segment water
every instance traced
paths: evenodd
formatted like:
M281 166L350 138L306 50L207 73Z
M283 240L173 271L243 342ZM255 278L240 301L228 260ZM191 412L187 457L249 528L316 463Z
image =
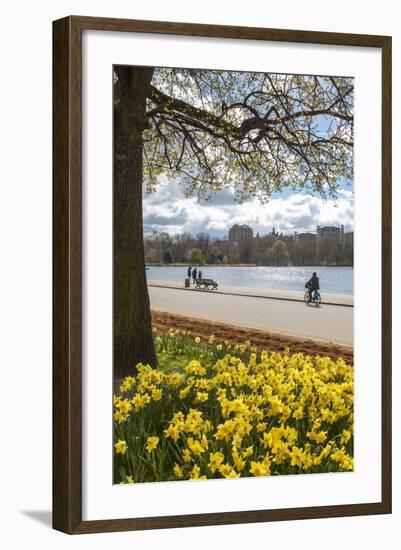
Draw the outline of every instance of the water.
M286 290L303 290L306 282L315 270L320 278L320 285L322 292L327 293L353 294L353 268L346 267L263 267L203 266L201 269L203 278L212 278L221 285L251 288L268 288ZM146 273L149 280L174 282L182 285L187 274L187 266L150 266Z

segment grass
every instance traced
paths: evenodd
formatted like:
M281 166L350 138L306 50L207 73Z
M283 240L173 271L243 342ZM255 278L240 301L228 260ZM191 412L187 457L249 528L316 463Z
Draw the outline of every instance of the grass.
M162 371L167 373L176 371L183 372L186 365L191 359L189 353L183 352L178 355L170 352L159 352L158 355L158 368Z

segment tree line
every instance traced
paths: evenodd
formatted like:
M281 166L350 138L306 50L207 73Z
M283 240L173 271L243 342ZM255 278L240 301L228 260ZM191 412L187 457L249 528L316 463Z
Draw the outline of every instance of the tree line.
M207 233L203 232L193 235L186 233L171 235L165 231L146 236L144 240L145 258L147 264L159 264L188 263L196 265L221 265L252 264L268 266L281 266L294 265L305 266L322 265L353 266L353 233L346 233L342 241L337 234L317 239L315 235L309 234L304 237L297 238L293 235L271 235L257 236L250 240L239 243L225 239L213 237Z

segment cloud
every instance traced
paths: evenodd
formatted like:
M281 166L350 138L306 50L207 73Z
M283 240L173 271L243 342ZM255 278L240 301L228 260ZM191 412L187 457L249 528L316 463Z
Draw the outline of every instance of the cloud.
M235 195L234 190L229 189L225 189L217 193L212 197L211 202L204 200L200 200L200 205L208 205L213 204L214 206L219 205L232 205L235 201Z
M241 204L235 202L232 190L225 190L213 195L210 202L200 201L195 197L186 198L183 187L177 182L164 181L154 194L144 194L144 226L146 231L166 231L172 234L186 232L194 234L202 231L221 237L227 234L230 226L236 223L249 225L262 235L271 231L273 225L277 231L286 233L316 231L316 225L336 225L344 224L347 230L353 230L353 192L341 188L336 201L300 193L290 195L276 196L266 204L261 204L256 197Z
M181 225L187 221L187 215L186 211L181 209L177 212L170 211L169 213L164 212L164 207L158 212L157 206L156 209L152 209L154 212L144 213L143 219L143 223L149 225L164 225L168 226L177 225Z

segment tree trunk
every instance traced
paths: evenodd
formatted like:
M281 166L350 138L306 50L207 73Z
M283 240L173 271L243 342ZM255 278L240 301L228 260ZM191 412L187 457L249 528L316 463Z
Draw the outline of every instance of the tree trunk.
M143 132L148 123L145 115L146 97L153 74L153 69L138 67L114 67L118 78L118 98L115 98L114 117L114 156L113 219L113 346L114 376L118 378L134 374L136 365L140 362L156 366L157 362L152 333L150 305L146 279L143 236L142 195L142 182Z

